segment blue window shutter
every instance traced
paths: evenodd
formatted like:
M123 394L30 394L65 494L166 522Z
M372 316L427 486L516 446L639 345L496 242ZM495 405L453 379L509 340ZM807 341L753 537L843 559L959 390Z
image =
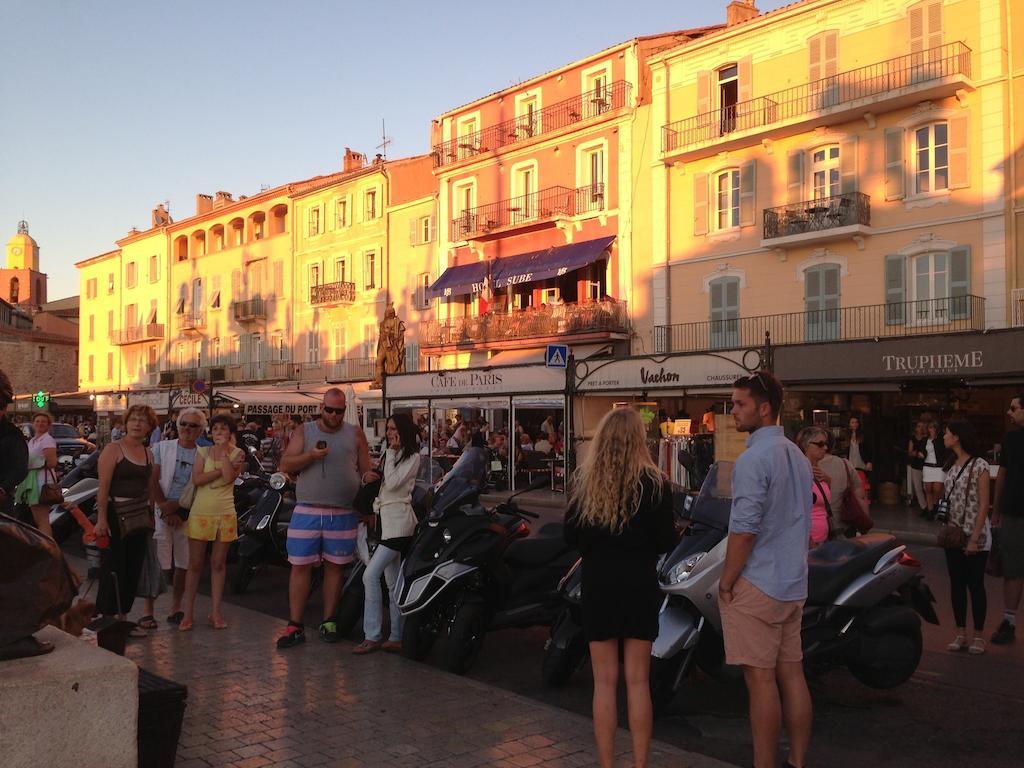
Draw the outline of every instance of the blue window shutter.
M949 287L950 309L950 319L960 320L970 318L972 309L971 304L971 290L970 283L971 271L970 246L964 246L954 247L950 252L950 280Z
M885 316L886 325L903 325L906 321L906 257L902 255L888 255L885 259L885 301L886 305Z

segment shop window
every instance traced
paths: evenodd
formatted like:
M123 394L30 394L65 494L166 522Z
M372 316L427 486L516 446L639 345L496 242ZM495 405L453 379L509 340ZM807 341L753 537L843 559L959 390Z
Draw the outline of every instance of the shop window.
M736 277L722 277L709 282L710 301L710 324L709 335L710 347L714 349L725 349L738 347L740 342L739 335L739 294L740 280Z

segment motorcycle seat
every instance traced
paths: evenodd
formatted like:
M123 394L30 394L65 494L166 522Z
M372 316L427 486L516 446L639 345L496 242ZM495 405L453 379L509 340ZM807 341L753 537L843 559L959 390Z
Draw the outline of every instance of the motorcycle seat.
M896 546L895 538L891 535L878 533L850 539L839 539L823 543L808 554L808 605L829 605L854 578L871 570L883 554Z
M544 564L558 558L568 547L561 536L534 536L513 541L506 550L505 559L510 565L527 566Z

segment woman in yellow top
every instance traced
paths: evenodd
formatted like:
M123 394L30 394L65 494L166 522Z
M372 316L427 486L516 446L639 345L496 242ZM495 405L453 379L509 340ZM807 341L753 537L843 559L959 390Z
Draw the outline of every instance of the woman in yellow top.
M189 542L189 561L183 607L184 616L179 625L180 632L193 629L194 602L204 565L208 541L213 543L211 562L211 589L212 607L208 622L214 629L225 629L227 625L221 613L221 605L226 575L226 560L231 541L237 540L237 525L233 494L234 481L245 462L244 452L235 446L236 424L228 415L214 416L210 423L213 447L199 447L191 476L196 491L187 522Z

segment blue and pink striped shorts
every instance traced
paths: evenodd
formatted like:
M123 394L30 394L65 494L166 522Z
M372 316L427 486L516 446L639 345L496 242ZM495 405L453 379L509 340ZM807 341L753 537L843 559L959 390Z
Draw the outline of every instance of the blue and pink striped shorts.
M287 533L287 550L289 562L295 565L319 564L323 560L340 565L354 561L358 528L358 518L354 510L348 508L299 503L295 506Z

